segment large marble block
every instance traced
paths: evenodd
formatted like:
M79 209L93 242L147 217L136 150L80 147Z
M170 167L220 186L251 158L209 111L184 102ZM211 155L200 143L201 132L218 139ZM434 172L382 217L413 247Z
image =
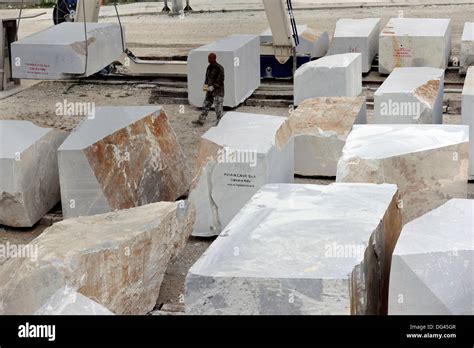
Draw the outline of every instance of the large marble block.
M398 185L401 196L402 217L404 224L441 205L451 198L466 198L467 194L468 158L468 146L469 131L468 126L456 125L355 125L348 137L343 150L343 154L338 164L336 182L343 182L392 183Z
M293 183L294 171L294 148L285 117L252 114L233 112L228 112L221 120L218 126L210 129L202 136L197 161L196 174L192 182L189 200L196 208L196 220L192 235L204 237L218 235L259 188L267 183Z
M77 76L89 76L99 71L120 58L123 51L121 28L117 23L87 23L87 46L84 29L84 23L65 22L61 24L54 26L12 43L11 47L12 65L12 73L14 78L49 80L65 79Z
M306 99L317 97L345 96L354 97L359 96L362 90L362 62L360 53L348 53L322 57L317 60L306 63L296 70L294 80L294 104L297 105Z
M176 135L170 125L165 111L159 106L122 106L120 107L97 107L93 118L87 118L75 129L58 150L58 155L62 205L64 217L66 218L103 213L118 209L124 209L159 201L174 201L188 192L189 182L186 171L185 158Z
M39 127L28 121L6 120L0 120L0 224L15 227L31 227L45 215L60 199L60 191L57 155L56 151L69 133L59 130Z
M346 53L362 53L362 72L367 74L371 69L373 60L378 52L379 46L379 37L381 26L381 22L380 18L366 18L362 19L342 18L337 21L334 35L327 55Z
M441 124L443 119L444 74L444 70L435 68L423 67L415 67L413 68L395 68L385 81L377 90L374 95L374 123L381 124Z
M469 179L474 181L474 67L470 67L467 72L463 89L462 94L462 123L469 126L469 134L470 139L469 144Z
M449 60L451 52L451 28L450 19L416 18L391 18L381 33L379 40L379 72L383 74L389 74L397 67L430 67L444 69L448 67Z
M389 296L389 314L398 315L474 315L474 309L474 213L474 200L460 199L452 199L440 207L407 224L403 229L393 254L391 270Z
M461 43L461 54L459 63L460 73L466 73L469 67L474 64L474 22L465 22Z
M392 251L401 228L401 219L397 203L397 189L396 185L350 184L312 185L290 184L268 184L261 188L242 209L196 263L189 270L185 285L185 302L186 312L192 314L262 314L266 315L315 314L381 314L387 312L389 269Z
M295 48L298 54L309 55L313 58L319 58L325 56L328 50L329 46L329 36L326 31L319 33L314 30L306 25L296 25L297 29L299 41L299 45ZM260 44L266 44L273 43L273 38L271 28L268 28L260 34Z
M289 118L289 123L294 140L295 154L295 174L306 176L336 176L337 166L346 139L354 124L361 124L366 123L367 115L365 97L322 97L304 100L291 114Z
M142 315L148 313L156 306L161 284L170 261L182 250L191 232L194 216L193 211L185 201L177 202L158 202L135 208L98 215L69 219L56 223L27 245L28 249L36 251L36 257L10 258L0 268L0 315L31 315L41 309L61 289L66 287L96 302L118 315L127 314Z
M205 93L203 89L208 61L208 55L212 52L217 55L217 62L223 66L225 71L225 80L224 85L225 89L224 106L232 107L236 107L248 98L260 85L260 44L259 37L255 35L232 35L221 40L202 46L191 51L188 56L188 99L190 104L196 106L201 107L205 98Z

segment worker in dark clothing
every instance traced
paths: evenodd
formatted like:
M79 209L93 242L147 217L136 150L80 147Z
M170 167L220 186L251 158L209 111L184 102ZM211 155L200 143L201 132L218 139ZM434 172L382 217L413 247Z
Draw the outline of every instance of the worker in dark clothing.
M216 53L209 53L208 60L209 64L207 68L204 86L203 89L206 93L205 99L203 105L201 114L197 120L192 121L193 124L201 126L204 125L205 121L212 106L214 104L217 117L216 125L218 124L223 114L224 86L224 78L225 78L223 66L216 62L217 58Z

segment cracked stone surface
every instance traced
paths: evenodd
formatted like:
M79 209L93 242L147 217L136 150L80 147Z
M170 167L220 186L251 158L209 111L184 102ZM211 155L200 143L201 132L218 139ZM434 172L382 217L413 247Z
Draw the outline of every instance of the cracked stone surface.
M389 74L397 67L430 67L444 69L448 67L449 60L451 53L451 19L419 18L391 18L381 33L379 40L379 72L383 74Z
M366 123L367 115L365 97L322 97L304 100L290 115L289 123L294 140L295 152L295 174L306 176L336 176L337 164L347 137L352 128L353 124Z
M15 42L11 46L12 58L15 63L12 67L12 73L14 78L49 80L67 79L76 76L89 76L99 71L120 58L123 51L122 36L120 26L114 23L87 23L87 46L86 43L83 23L65 22L46 29Z
M118 209L125 209L159 201L174 201L187 193L189 188L189 180L186 174L185 158L176 135L170 125L165 111L159 106L130 106L126 107L97 107L93 118L87 118L75 129L58 150L59 167L63 213L65 218L104 213Z
M468 126L460 125L355 125L348 137L343 150L343 154L338 164L336 182L343 182L393 183L398 185L401 197L400 205L404 224L438 207L451 198L466 198L468 190Z
M386 314L388 303L388 277L392 251L401 228L401 217L397 204L398 194L396 185L351 184L311 185L295 184L267 184L258 191L241 210L189 271L186 279L185 308L187 314L262 314L266 315L329 314Z
M60 289L66 286L98 303L116 314L129 314L142 315L151 311L156 304L161 284L169 262L182 250L190 234L194 220L194 211L183 201L177 202L158 202L135 208L99 215L69 219L55 224L27 245L30 257L9 258L0 268L0 314L30 315L36 312Z
M294 170L294 148L285 117L234 112L228 112L221 120L218 126L210 129L202 136L197 161L197 170L191 186L189 200L196 208L196 221L193 231L194 236L208 237L218 235L221 231L260 187L267 183L283 182L288 183L293 182Z
M58 164L56 151L67 136L67 132L54 129L39 127L28 121L0 120L0 224L15 227L31 227L45 215L60 199Z
M420 67L413 68L395 68L385 81L377 90L374 95L374 123L381 124L441 124L443 117L444 69Z
M474 249L474 200L462 199L451 199L447 203L409 223L403 229L393 254L390 281L389 314L400 315L474 315L474 309Z
M470 139L469 146L469 179L474 181L474 67L470 67L467 72L463 88L462 95L462 123L469 126L469 135Z

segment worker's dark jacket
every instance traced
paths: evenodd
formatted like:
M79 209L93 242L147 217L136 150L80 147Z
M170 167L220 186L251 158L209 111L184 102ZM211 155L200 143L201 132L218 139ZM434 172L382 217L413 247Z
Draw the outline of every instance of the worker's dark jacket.
M224 97L224 78L225 80L224 70L223 66L216 62L209 64L206 73L205 85L212 86L214 87L214 91L212 92L213 96L217 96Z

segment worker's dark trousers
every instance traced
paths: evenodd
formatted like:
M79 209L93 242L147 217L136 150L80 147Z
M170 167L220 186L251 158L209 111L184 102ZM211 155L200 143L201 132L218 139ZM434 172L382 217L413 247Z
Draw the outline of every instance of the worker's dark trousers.
M208 92L204 101L201 114L199 118L203 123L206 119L211 109L213 104L214 104L215 110L217 117L217 122L220 122L219 121L223 115L223 102L224 98L220 96L215 96L214 98L213 94Z

